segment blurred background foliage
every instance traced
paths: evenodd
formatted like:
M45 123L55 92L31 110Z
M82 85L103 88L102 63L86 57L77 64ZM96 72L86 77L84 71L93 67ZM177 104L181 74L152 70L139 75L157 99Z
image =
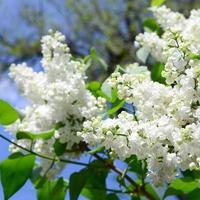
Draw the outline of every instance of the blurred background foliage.
M145 18L151 16L148 8L150 5L150 0L36 0L32 1L28 0L0 0L0 14L1 20L0 27L0 71L1 73L7 69L11 63L27 62L33 66L38 64L41 57L40 42L41 36L47 34L49 29L58 30L66 35L66 40L74 57L84 57L90 53L97 55L99 59L95 59L89 71L89 75L90 79L102 79L108 76L114 69L117 64L123 65L127 63L138 61L135 55L136 50L134 46L134 38L138 33L143 31L143 25ZM165 4L174 10L180 11L187 16L192 8L200 8L200 0L167 0Z

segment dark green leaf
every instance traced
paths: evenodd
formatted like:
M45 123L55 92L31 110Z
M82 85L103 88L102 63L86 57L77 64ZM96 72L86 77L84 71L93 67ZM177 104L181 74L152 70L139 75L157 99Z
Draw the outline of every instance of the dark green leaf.
M85 196L89 198L91 200L100 200L105 199L106 195L106 179L108 172L108 170L103 162L95 160L91 163L85 168L79 172L76 172L71 175L70 178L69 186L70 200L77 200L80 194L80 193Z
M170 184L164 195L164 197L170 196L173 195L178 195L187 194L198 188L198 184L193 178L189 177L184 177L186 178L181 178L177 179Z
M194 200L199 200L200 194L200 189L198 188L192 191L188 194L186 195L186 199L191 200L189 199Z
M154 200L160 200L160 197L159 196L152 186L148 183L146 184L145 185L145 190L154 197Z
M67 185L66 181L63 180L63 178L59 178L58 180L54 181L46 181L46 182L43 186L43 187L39 189L37 194L38 200L47 200L49 199L54 200L64 200L65 198L66 193Z
M130 157L131 158L126 159L126 163L127 162L129 167L128 170L133 172L137 174L139 177L144 179L146 176L147 170L147 166L146 161L142 160L138 160L136 156L134 155Z
M118 196L116 194L112 193L110 195L109 193L106 197L106 200L119 200Z
M70 200L77 200L82 190L86 183L88 176L88 171L86 170L81 170L80 172L76 172L71 175L70 177L69 184L69 188Z
M35 157L34 155L25 155L25 156L19 153L16 153L7 158L6 160L2 161L0 165L1 181L3 188L5 200L9 199L12 195L16 193L25 183L27 180L31 175L33 167L34 167Z
M67 143L60 143L59 140L56 140L54 144L54 150L57 156L59 156L63 155L63 154L66 150Z
M162 75L162 71L164 70L165 65L161 63L156 63L152 66L151 73L151 79L156 82L158 82L164 84L165 84L165 79Z
M37 139L49 139L54 135L55 129L53 129L46 132L38 133L33 133L26 131L21 131L17 132L16 137L18 140L23 139L28 139L32 140Z
M144 28L145 28L151 31L156 32L159 36L161 33L161 29L157 22L156 23L155 19L151 18L146 18L143 24Z
M4 125L8 125L14 123L18 118L19 120L20 116L18 112L9 104L3 100L0 99L0 124Z

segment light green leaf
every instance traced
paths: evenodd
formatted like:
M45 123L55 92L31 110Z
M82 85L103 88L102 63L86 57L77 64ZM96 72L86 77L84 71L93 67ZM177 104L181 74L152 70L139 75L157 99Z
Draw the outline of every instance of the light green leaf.
M10 156L5 160L0 163L0 167L1 181L3 187L4 195L5 200L7 200L14 194L24 185L27 180L31 175L33 167L34 167L35 160L35 156L33 155L23 155L20 153L15 153Z
M151 2L151 6L160 6L166 1L164 0L152 0Z
M95 91L99 90L101 86L100 82L96 81L91 81L93 82L89 82L86 86L88 90L89 89L91 91Z
M92 154L91 155L102 152L103 150L104 152L105 147L103 146L101 146L93 150L89 151L88 150L88 154Z
M112 90L111 86L106 82L108 81L104 81L101 87L102 92L110 99L112 98Z
M0 100L0 124L4 125L8 125L14 123L18 118L19 120L20 116L18 112L9 104L3 100L1 98Z
M137 50L136 54L137 58L143 62L144 63L145 63L149 55L149 51L146 47L142 47L138 50Z
M200 60L200 54L191 54L190 57L191 59L196 60Z
M181 178L177 179L170 184L164 195L164 198L172 195L176 195L187 194L198 188L198 184L193 178L189 177L184 177L186 178Z
M66 181L63 180L63 178L59 178L58 180L54 181L46 181L46 182L43 186L43 187L39 189L37 194L38 200L49 200L47 199L56 200L64 200L66 195L67 184Z
M109 109L107 113L109 115L111 115L118 111L121 107L122 108L125 102L124 100L120 100L116 102L112 107L112 108Z

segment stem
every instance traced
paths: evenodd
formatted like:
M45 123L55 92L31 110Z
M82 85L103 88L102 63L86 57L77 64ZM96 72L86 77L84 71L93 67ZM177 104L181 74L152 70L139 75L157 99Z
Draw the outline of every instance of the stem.
M105 160L96 153L92 155L103 163L104 163L106 167L108 167L115 172L121 176L123 176L129 183L135 187L134 192L135 192L139 195L140 192L144 195L150 200L155 200L155 199L151 194L146 191L144 185L142 185L142 186L138 184L129 176L115 166L111 163L106 163ZM60 162L73 164L77 165L88 166L88 165L89 164L85 163L74 161L69 160L60 158L50 157L50 156L37 153L18 144L12 141L6 137L1 134L0 133L0 138L1 138L8 142L25 151L37 156L48 160L52 160L54 162ZM86 146L86 151L90 151L91 150L87 147Z
M113 171L115 172L121 176L123 176L129 183L135 187L134 192L135 192L139 195L141 193L146 196L149 200L155 200L155 198L147 191L146 190L144 185L142 185L142 186L137 183L129 176L122 171L114 165L111 163L106 163L105 160L96 153L92 155L94 156L94 157L101 161L108 167ZM88 148L85 150L90 151L90 149Z
M1 134L0 133L0 137L6 141L16 146L25 151L37 156L45 159L54 161L54 162L58 161L59 162L68 163L78 165L86 166L89 164L80 162L68 160L67 159L57 158L51 157L47 155L40 154L26 148L12 141L6 137Z

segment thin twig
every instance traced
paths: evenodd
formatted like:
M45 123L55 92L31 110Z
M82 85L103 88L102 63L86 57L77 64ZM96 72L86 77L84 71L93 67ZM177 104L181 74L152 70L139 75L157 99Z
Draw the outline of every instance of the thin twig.
M77 161L73 161L65 159L59 158L50 157L50 156L37 153L31 150L27 149L24 147L12 141L6 137L1 134L0 133L0 137L6 141L16 146L25 151L37 156L45 159L50 160L57 162L69 163L72 164L86 166L89 164L85 163L79 162Z

